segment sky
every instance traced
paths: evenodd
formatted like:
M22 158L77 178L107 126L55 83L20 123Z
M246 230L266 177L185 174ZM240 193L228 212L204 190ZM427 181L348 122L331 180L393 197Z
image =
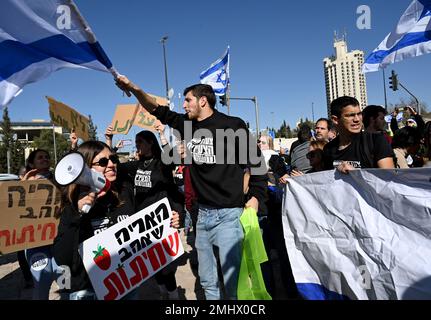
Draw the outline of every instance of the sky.
M314 104L314 118L327 117L323 59L334 54L333 43L334 31L347 32L348 50L363 50L366 56L380 44L387 34L393 30L411 0L365 0L297 1L275 0L260 1L254 0L224 0L212 1L190 0L173 1L111 0L74 0L117 70L142 87L146 92L161 96L166 92L161 38L167 35L166 52L169 87L174 89L175 111L183 111L179 96L186 87L199 81L199 74L222 55L229 44L231 58L230 67L231 97L257 97L259 104L259 128L279 127L284 119L293 128L301 117L312 119L312 104ZM98 135L102 139L105 128L110 124L117 104L135 103L134 99L125 97L115 85L111 74L91 70L79 69L63 69L38 82L25 86L23 92L9 104L9 114L13 122L41 119L49 121L47 95L72 107L84 115L90 114L98 128ZM401 82L422 101L430 103L429 74L431 55L425 55L390 65L386 70L386 86L391 70L396 70ZM384 104L382 71L366 74L368 104ZM240 117L255 128L255 109L252 101L231 101L231 115ZM362 5L369 5L371 16L371 29L359 30L356 23L362 12L357 14L357 8ZM394 92L387 87L388 103L398 103L400 98L409 99L409 95L402 90ZM123 138L133 139L140 128L134 126L127 137L119 136L113 141ZM218 106L219 111L227 113L226 107Z

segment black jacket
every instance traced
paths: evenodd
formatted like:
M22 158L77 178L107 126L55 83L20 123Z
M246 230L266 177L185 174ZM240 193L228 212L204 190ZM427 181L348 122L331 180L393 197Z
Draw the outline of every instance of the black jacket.
M89 212L85 214L80 214L75 206L71 204L66 205L60 215L60 221L58 229L58 233L54 241L52 249L53 255L57 264L69 266L71 274L71 292L87 289L92 290L92 286L78 250L80 243L90 238L99 232L122 220L135 213L133 199L133 188L129 183L123 182L119 191L119 198L121 205L111 191L97 200Z

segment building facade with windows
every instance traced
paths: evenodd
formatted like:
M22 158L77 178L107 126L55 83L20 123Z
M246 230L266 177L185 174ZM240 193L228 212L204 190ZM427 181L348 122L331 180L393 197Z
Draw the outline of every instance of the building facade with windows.
M328 57L323 60L324 66L325 81L327 102L328 117L330 117L330 103L335 99L342 96L351 96L356 98L359 102L362 110L367 106L366 78L362 72L362 65L364 61L364 52L359 50L354 50L348 53L347 43L344 35L343 39L334 38L334 42L335 56Z

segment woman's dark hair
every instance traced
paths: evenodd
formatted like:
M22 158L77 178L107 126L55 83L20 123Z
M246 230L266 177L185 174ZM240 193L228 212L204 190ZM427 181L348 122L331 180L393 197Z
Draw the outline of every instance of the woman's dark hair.
M421 134L419 130L417 128L413 127L406 126L396 131L393 137L392 142L392 147L393 149L398 148L402 148L402 149L420 144L421 138Z
M86 141L79 146L76 151L80 153L83 157L86 165L91 168L94 158L101 152L105 149L112 150L106 143L99 141ZM62 200L61 211L67 203L72 204L76 209L80 190L80 186L74 183L64 188ZM112 184L110 189L114 196L115 203L118 207L121 205L120 201L118 197L118 192L116 189L116 184Z
M158 141L156 137L153 132L146 130L144 130L136 134L136 138L139 137L143 139L146 142L151 145L151 149L153 157L156 159L161 159L161 149Z
M30 166L33 165L37 154L40 152L44 152L45 153L50 157L50 156L49 152L43 149L34 149L29 155L26 161L26 171L28 171L32 169L34 169Z

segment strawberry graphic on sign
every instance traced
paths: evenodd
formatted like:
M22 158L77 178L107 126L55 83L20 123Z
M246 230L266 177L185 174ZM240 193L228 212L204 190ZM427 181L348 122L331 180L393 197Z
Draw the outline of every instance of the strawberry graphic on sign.
M95 255L93 259L95 263L100 269L104 270L108 270L111 264L111 258L109 253L106 249L99 245L98 245L96 251L93 251L94 256Z

